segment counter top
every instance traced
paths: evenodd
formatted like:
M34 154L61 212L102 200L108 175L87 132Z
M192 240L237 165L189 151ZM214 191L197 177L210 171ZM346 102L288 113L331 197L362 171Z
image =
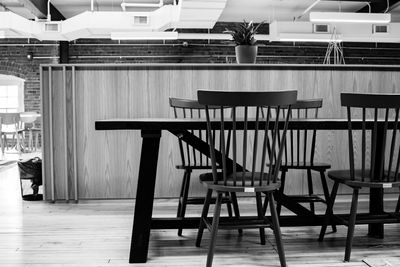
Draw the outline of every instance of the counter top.
M41 67L44 68L52 67L57 68L63 67L90 68L160 68L208 68L206 69L214 68L218 69L223 68L263 69L261 68L269 69L328 69L345 70L349 69L366 70L387 70L400 69L400 65L342 65L310 64L221 64L199 63L147 63L143 64L131 63L119 63L113 64L108 63L104 64L42 64Z

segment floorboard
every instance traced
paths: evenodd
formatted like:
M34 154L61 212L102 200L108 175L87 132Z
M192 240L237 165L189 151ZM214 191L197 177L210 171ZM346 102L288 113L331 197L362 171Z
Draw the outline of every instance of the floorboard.
M106 266L114 267L131 266L161 267L170 266L187 266L196 267L205 265L207 245L209 233L205 232L202 248L194 247L196 230L184 230L184 236L178 237L175 230L152 230L148 263L132 265L128 264L130 238L134 200L81 201L77 204L73 203L64 203L30 202L21 200L18 177L18 170L15 166L0 172L0 266L14 267L21 266L43 267L66 266L72 267L81 266L89 267ZM300 227L282 228L283 237L288 265L292 267L312 267L323 266L336 267L343 266L347 267L386 266L400 266L400 225L387 225L384 239L367 238L367 226L357 226L351 263L342 263L347 227L340 226L337 233L328 233L324 242L317 242L319 227ZM214 262L214 266L278 266L278 257L272 231L267 229L267 244L263 246L259 244L258 230L245 230L243 236L239 236L235 230L222 230L219 232ZM175 216L177 200L155 200L154 216ZM239 199L242 213L251 213L254 209L254 201L250 199ZM339 201L337 210L342 211L349 209L348 198L342 197ZM200 215L200 206L189 206L188 215ZM367 203L363 200L360 205L361 210L367 208ZM392 200L391 208L395 205Z

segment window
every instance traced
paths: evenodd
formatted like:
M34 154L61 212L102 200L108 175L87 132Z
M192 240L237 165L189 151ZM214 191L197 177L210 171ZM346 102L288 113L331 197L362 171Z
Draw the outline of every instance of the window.
M24 80L13 76L4 75L0 75L0 112L24 112L24 96L23 92L24 86Z

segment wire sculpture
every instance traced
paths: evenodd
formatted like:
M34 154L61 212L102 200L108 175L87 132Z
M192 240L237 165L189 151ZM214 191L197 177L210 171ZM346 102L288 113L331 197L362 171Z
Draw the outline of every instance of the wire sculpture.
M336 28L334 28L333 31L331 38L328 45L323 64L345 64L345 61L343 53L342 41L338 39L338 35L336 33ZM331 58L333 59L331 62Z

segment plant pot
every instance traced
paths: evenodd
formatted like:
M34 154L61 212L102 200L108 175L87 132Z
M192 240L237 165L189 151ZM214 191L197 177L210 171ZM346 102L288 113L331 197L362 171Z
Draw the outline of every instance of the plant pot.
M258 48L257 46L243 45L239 45L235 47L236 59L237 63L255 63L256 61L257 54Z

